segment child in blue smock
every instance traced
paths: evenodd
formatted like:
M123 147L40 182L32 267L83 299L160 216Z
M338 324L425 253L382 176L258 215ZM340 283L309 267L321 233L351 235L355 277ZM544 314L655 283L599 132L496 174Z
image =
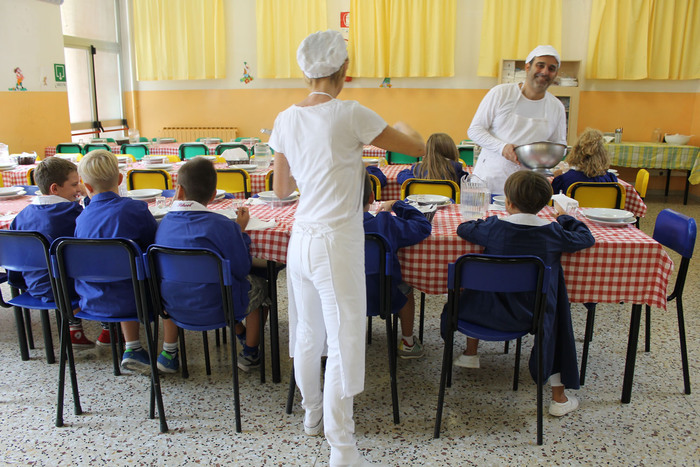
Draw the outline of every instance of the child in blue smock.
M178 173L178 182L172 207L161 221L156 234L156 244L176 248L206 248L216 252L229 261L231 266L234 311L237 321L246 318L247 329L240 323L236 323L236 333L244 346L238 358L238 367L246 372L260 365L259 346L260 308L266 298L267 284L264 279L250 274L252 263L249 250L251 240L244 231L250 218L247 208L239 208L235 222L221 214L207 209L206 205L212 201L216 194L217 175L213 164L205 158L195 157L182 166ZM190 290L180 292L177 284L163 282L160 287L169 300L164 299L163 306L166 313L210 312L220 314L222 309L220 287L215 284L202 285L201 291L193 295ZM164 337L163 350L157 360L158 370L168 373L175 373L179 367L177 340L178 336L177 326L167 318L164 322Z
M457 234L468 241L485 247L484 253L498 255L532 255L540 257L552 270L550 288L548 292L548 303L543 321L543 377L549 379L552 390L552 400L548 413L554 416L562 416L578 408L579 403L576 397L564 394L564 388L579 389L577 358L568 298L560 258L563 252L575 252L594 245L594 238L585 224L568 215L559 215L554 223L536 216L538 212L549 203L552 195L551 185L542 175L531 171L518 171L508 177L504 185L506 209L510 215L502 219L492 216L484 220L467 221L458 227ZM487 327L497 326L505 330L503 322L514 323L513 330L520 329L533 321L530 309L511 294L499 294L482 292L464 291L460 303L460 319ZM455 365L478 369L479 363L477 352L478 340L468 338L466 351L455 360ZM533 346L530 362L530 369L533 380L537 377Z
M60 237L72 237L75 229L76 219L83 210L82 206L77 202L78 197L86 195L85 188L80 182L77 167L72 162L56 157L50 157L40 162L34 170L34 177L41 192L13 220L10 230L37 231L44 235L49 243ZM45 302L53 302L54 298L47 269L43 271L29 271L21 274L28 293ZM93 348L95 344L86 338L79 318L73 318L69 324L72 346L77 349ZM10 277L11 282L15 282L12 273ZM109 334L107 330L107 343L109 343ZM105 334L104 329L100 338Z
M462 177L469 174L464 171L460 161L458 148L451 137L444 133L434 133L428 139L426 145L426 153L421 162L416 163L409 169L402 170L397 176L397 182L400 186L407 180L411 178L442 180L448 180L453 181L459 185Z
M609 155L604 145L603 135L599 130L587 128L579 137L566 161L571 168L563 174L559 169L554 171L555 178L551 181L553 192L566 194L569 186L576 182L617 182L618 180L615 174L608 172L610 161Z
M127 238L132 240L144 251L153 243L157 224L146 203L142 201L119 196L119 186L124 175L119 172L117 158L111 152L104 150L95 150L90 152L81 160L78 170L91 199L90 203L77 218L76 223L75 236L81 238ZM80 308L95 313L105 310L110 310L110 316L136 316L136 304L131 280L110 283L99 283L84 281L76 281L75 287L80 299ZM121 325L125 340L125 349L121 365L124 369L146 373L150 372L150 361L148 353L142 346L139 339L139 321L123 321Z
M380 211L373 215L368 212L371 205L374 201L374 195L369 177L365 175L364 195L363 199L364 207L364 213L363 224L365 233L378 233L387 239L392 248L392 313L398 312L401 323L402 338L398 348L398 353L401 358L418 358L424 355L423 345L417 337L413 335L414 313L414 306L413 290L409 285L402 281L400 266L396 252L400 248L416 244L431 235L432 225L420 211L402 201L389 201L382 204ZM377 303L379 291L376 286L379 281L369 278L367 282L368 303Z

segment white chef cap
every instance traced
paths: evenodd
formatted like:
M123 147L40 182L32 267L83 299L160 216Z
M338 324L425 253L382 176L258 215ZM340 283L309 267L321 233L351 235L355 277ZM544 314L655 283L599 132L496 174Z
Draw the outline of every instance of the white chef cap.
M525 61L527 63L531 62L535 57L542 56L553 56L557 61L558 65L561 65L560 57L557 51L553 46L549 45L537 45L528 55Z
M308 78L321 78L329 76L340 69L348 57L345 41L340 32L331 30L317 32L310 35L305 38L300 45L297 51L297 60L301 69Z

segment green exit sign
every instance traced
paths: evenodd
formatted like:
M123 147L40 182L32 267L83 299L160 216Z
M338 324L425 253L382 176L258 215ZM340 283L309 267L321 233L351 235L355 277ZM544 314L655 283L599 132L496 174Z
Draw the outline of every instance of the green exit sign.
M56 82L60 82L65 83L66 79L65 64L54 64L54 77Z

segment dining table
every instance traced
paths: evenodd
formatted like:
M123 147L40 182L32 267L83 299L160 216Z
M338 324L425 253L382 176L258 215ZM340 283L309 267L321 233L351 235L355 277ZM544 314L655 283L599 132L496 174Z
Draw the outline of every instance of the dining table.
M642 231L629 224L611 225L598 223L585 217L585 209L581 209L579 218L588 225L596 241L593 247L573 253L564 253L561 259L570 301L576 303L633 303L623 387L622 402L630 402L642 304L665 310L668 281L673 268L673 262L662 246ZM398 252L403 280L419 291L429 294L447 294L447 266L463 254L482 252L482 247L467 242L456 234L457 226L464 221L457 205L450 204L438 209L432 221L432 233L428 238L415 245L403 248ZM257 198L250 198L244 202L249 208L252 217L265 221L272 221L267 228L248 232L252 241L250 249L252 256L276 263L286 263L287 248L298 202L270 203ZM33 200L32 196L24 195L12 198L0 199L0 229L7 229L15 215ZM241 200L221 199L209 204L209 208L230 215ZM272 362L274 381L279 381L279 343L276 335L271 338L273 342ZM554 220L556 211L551 207L545 207L539 214L543 219ZM492 205L486 215L503 217L508 214L496 205ZM271 327L277 324L277 316L271 316ZM154 199L146 200L154 210Z

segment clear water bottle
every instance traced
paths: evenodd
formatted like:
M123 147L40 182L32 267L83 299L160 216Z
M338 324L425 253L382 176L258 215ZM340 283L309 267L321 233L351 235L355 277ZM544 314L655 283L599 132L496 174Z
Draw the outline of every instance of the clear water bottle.
M483 218L487 211L491 200L491 193L486 183L477 176L472 174L468 176L464 176L461 181L460 205L459 207L462 217L466 220Z
M259 170L266 170L270 166L271 156L271 149L268 144L264 143L258 143L254 145L254 154L253 163L257 166Z

